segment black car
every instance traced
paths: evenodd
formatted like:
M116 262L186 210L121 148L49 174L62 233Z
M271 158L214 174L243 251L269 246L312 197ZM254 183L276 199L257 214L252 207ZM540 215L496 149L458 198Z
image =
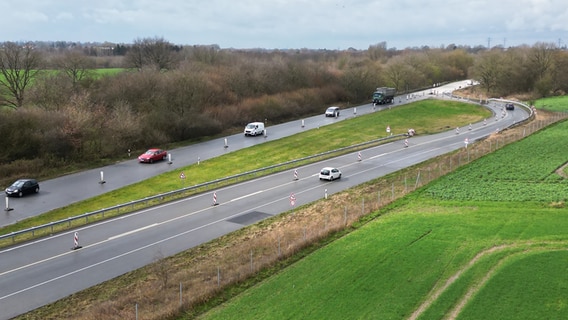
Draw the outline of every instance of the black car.
M19 179L6 189L5 192L7 196L16 196L21 197L26 194L33 193L38 193L40 188L37 180L33 179Z
M507 103L506 106L506 110L514 110L515 108L514 104L512 103Z

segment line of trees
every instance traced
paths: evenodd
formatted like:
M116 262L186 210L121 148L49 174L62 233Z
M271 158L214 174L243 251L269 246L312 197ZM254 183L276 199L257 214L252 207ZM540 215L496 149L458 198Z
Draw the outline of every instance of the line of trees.
M386 49L386 42L370 46L368 50L244 50L222 49L217 46L176 46L161 38L138 39L121 51L124 55L106 56L103 64L100 56L90 56L79 46L44 49L31 43L3 43L0 49L0 129L2 152L0 156L0 172L2 176L11 177L29 173L37 176L36 171L42 168L115 157L129 149L136 150L230 132L250 121L265 120L274 123L320 113L330 104L352 104L368 102L374 89L380 86L394 86L400 93L430 86L434 84L473 77L481 82L481 90L493 96L505 96L517 93L531 93L536 97L564 93L568 84L568 54L549 43L504 49L481 50L451 46L437 49L425 48L401 50ZM100 69L100 65L114 65L125 69L121 73L109 75Z

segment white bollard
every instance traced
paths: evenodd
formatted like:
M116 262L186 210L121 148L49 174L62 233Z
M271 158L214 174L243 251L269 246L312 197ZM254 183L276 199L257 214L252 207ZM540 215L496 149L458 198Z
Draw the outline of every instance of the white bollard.
M328 199L328 195L327 190L326 188L324 191L324 198L327 199Z
M228 148L228 141L226 137L224 140L224 148Z
M171 153L168 153L167 157L168 155L168 164L172 164L172 157Z
M10 211L14 209L12 208L10 208L9 205L9 199L7 195L5 198L6 207L5 205L5 211Z
M103 184L107 182L104 180L104 172L102 171L100 171L100 179L99 184Z
M305 122L303 118L301 121L301 127L304 128L305 124Z
M200 158L198 155L197 162L198 166L200 163Z

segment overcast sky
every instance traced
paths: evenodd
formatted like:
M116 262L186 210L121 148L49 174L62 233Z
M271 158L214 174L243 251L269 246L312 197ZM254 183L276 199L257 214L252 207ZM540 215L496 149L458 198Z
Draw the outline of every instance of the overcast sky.
M187 45L199 45L218 44L221 48L336 49L366 49L372 44L386 42L388 48L399 48L429 46L434 48L451 44L475 46L513 46L543 42L565 45L568 41L568 1L564 0L311 0L160 0L1 0L2 26L0 30L0 41L65 41L131 43L136 39L160 37L174 44Z

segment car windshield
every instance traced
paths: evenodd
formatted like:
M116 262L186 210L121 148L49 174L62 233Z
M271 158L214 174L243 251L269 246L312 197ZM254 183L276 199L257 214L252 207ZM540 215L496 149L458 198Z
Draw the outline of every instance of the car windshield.
M328 112L332 112L336 109L331 107L327 109Z
M149 150L145 152L145 154L150 155L154 154L157 152L155 151Z
M15 182L14 182L12 186L13 187L20 187L24 185L25 181L19 180Z
M256 127L257 126L253 124L249 124L248 126L247 124L247 128L251 129Z

